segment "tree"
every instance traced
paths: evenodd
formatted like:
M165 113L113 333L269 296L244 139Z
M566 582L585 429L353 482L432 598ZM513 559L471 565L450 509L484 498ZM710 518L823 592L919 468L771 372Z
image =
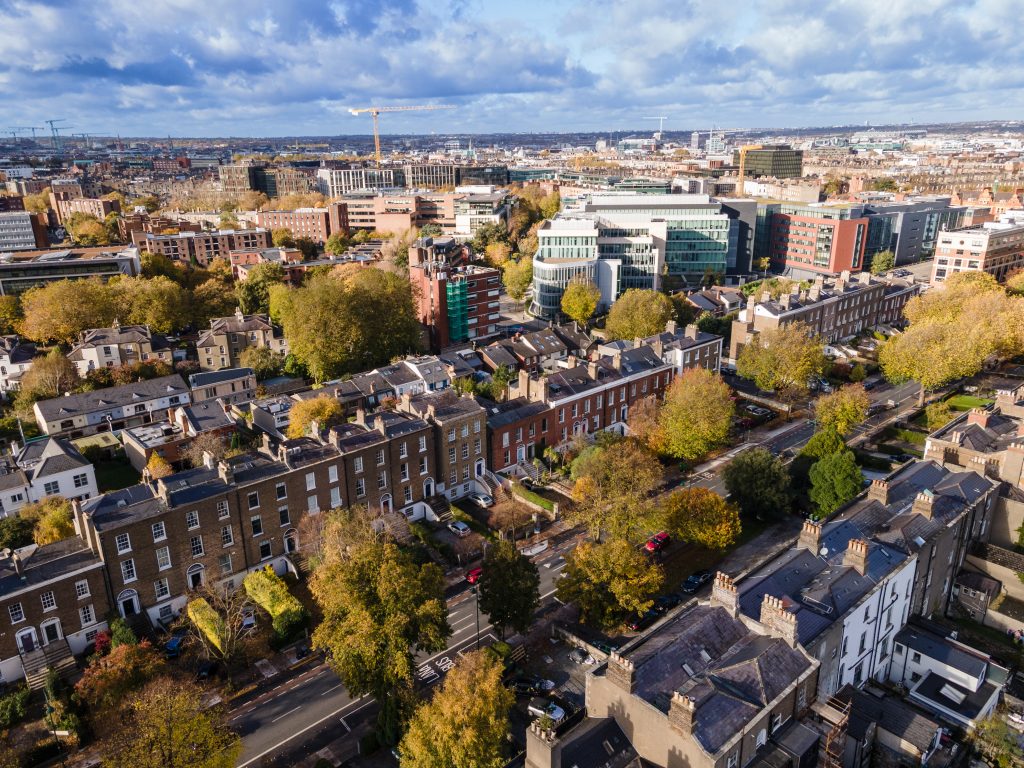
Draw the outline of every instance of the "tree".
M272 230L271 236L274 247L283 248L290 248L295 247L295 239L290 229L286 228L277 228Z
M502 684L502 665L487 651L476 651L463 657L448 674L441 689L430 700L419 706L411 719L399 750L402 768L502 768L507 762L506 746L509 723L508 714L515 700L512 692Z
M195 635L202 644L207 654L227 664L234 662L244 651L248 632L245 623L250 604L244 590L221 585L215 585L204 589L187 603L186 613L195 631Z
M20 301L16 295L4 295L0 297L0 335L8 335L14 333L22 318L21 306Z
M666 392L659 419L664 437L664 452L673 457L690 461L700 458L727 438L735 408L730 388L719 376L703 368L689 369L674 380Z
M652 494L664 483L664 472L658 460L636 440L625 439L606 446L595 446L588 449L573 462L572 473L575 482L572 493L574 505L567 515L573 523L586 526L591 536L599 540L605 531L616 539L639 540L649 528L652 509Z
M153 213L160 208L160 199L155 195L149 194L136 199L134 204L145 208L148 213Z
M822 458L811 467L810 472L811 487L809 496L818 509L817 517L825 517L838 509L853 498L860 492L863 476L852 451L845 450Z
M1009 274L1005 280L1004 286L1006 291L1012 296L1024 296L1024 269L1017 269Z
M349 248L349 241L343 232L333 232L327 239L325 243L324 249L326 253L337 256L342 254Z
M129 324L148 325L153 332L165 334L183 328L189 323L190 315L187 294L181 286L167 277L159 276L148 279L141 277L121 278L111 283L115 303L121 320Z
M105 656L97 656L92 659L75 687L75 692L89 709L94 729L104 732L120 725L115 713L133 693L157 677L168 672L161 656L147 640L137 644L121 644Z
M66 498L59 496L49 496L39 501L25 505L19 512L22 517L33 521L33 542L40 546L73 537L75 533L71 503Z
M871 190L876 191L894 192L899 190L899 187L896 181L890 177L881 177L873 180L870 185Z
M559 211L561 206L560 191L556 189L543 197L539 203L540 213L541 217L545 219L553 218Z
M488 244L496 242L509 243L509 229L502 223L488 223L477 228L471 241L471 247L474 253L481 253L485 252Z
M724 550L733 544L741 533L741 523L738 509L712 490L700 487L690 487L675 491L667 497L663 505L664 528L677 538L714 550Z
M232 315L238 303L237 295L234 286L223 280L216 278L210 278L191 291L190 300L190 316L192 324L197 328L207 327L212 318L225 317Z
M283 368L285 356L266 347L250 346L244 349L239 357L241 365L252 369L257 379L261 381L280 375Z
M586 324L593 315L601 298L600 288L592 282L575 280L567 286L561 300L561 309L563 313L573 320L582 325Z
M754 335L753 339L743 346L737 360L737 371L740 376L753 380L760 389L775 392L786 397L795 397L806 392L811 377L823 371L825 362L823 346L819 338L804 323L795 323L779 328L766 330Z
M512 251L511 247L507 242L491 242L486 246L485 253L486 260L489 265L496 268L500 268L509 260Z
M620 296L613 304L609 312L606 329L609 340L643 338L664 332L667 322L674 317L673 305L669 297L659 292L651 290L630 289Z
M775 520L783 518L789 511L791 503L789 474L782 461L765 448L755 447L736 456L724 469L725 486L729 497L745 514L760 520Z
M269 296L270 286L282 283L285 277L284 267L275 262L266 262L258 264L250 270L248 278L236 284L236 291L238 303L244 314L267 313L269 309Z
M74 211L64 222L64 227L74 244L87 247L107 245L109 241L108 233L102 222L92 215Z
M502 541L488 549L482 564L483 572L479 585L480 610L487 614L503 638L507 628L521 634L525 634L531 625L534 612L539 604L539 575L535 565L519 553L512 542Z
M0 518L0 549L17 549L33 543L33 537L34 521L19 515Z
M590 625L605 627L612 626L630 612L643 612L652 605L651 597L661 588L664 576L660 568L634 545L622 539L614 539L603 543L584 542L569 553L563 577L558 582L556 590L559 601L578 604L581 620Z
M870 399L862 384L851 384L819 397L815 405L815 414L819 427L833 427L840 435L846 435L853 427L866 420Z
M428 224L419 229L419 237L440 237L444 235L444 230L439 224Z
M315 260L319 255L319 250L316 242L310 238L306 237L300 237L295 239L294 245L302 254L304 260Z
M416 667L415 654L421 651L435 652L443 650L451 630L447 621L443 573L434 563L419 565L395 544L374 533L372 525L360 525L353 531L353 517L337 509L326 516L322 539L333 543L322 548L321 559L310 579L310 589L324 616L313 634L313 645L329 653L329 663L353 698L373 694L380 705L379 728L385 743L396 743L400 725L412 708Z
M221 706L208 707L204 702L204 691L195 683L180 677L160 677L149 683L125 705L119 725L101 745L104 765L113 768L232 768L241 750L240 738L225 726Z
M198 435L189 442L182 452L182 457L193 467L203 466L205 454L210 454L215 462L225 457L227 453L227 443L224 437L212 432L206 432Z
M78 339L81 332L86 329L109 327L117 315L111 289L97 277L83 280L65 280L53 282L26 291L22 296L23 319L20 324L20 334L29 339L40 342L54 341L69 345Z
M650 395L634 402L628 410L628 426L630 435L637 440L653 453L658 454L664 454L667 438L661 418L661 405L656 395Z
M932 431L936 430L944 426L953 418L953 414L951 406L946 401L940 401L928 405L925 409L925 415L927 428Z
M173 469L167 460L163 458L160 454L154 451L147 462L146 467L146 473L151 480L155 480L163 478L173 474Z
M1010 768L1015 765L1019 765L1024 754L1020 746L1017 734L1000 714L994 713L979 722L971 735L974 746L984 758L986 763L997 768Z
M872 274L877 275L883 274L895 268L895 256L891 250L885 250L873 256L870 270Z
M846 449L845 441L834 425L826 424L815 433L800 452L801 456L810 458L817 461L825 457L839 453Z
M322 430L340 422L343 416L343 410L338 400L328 395L320 395L313 398L302 400L293 405L289 413L289 422L287 433L288 438L295 438L305 436L314 420Z
M110 627L110 648L111 650L124 646L133 646L138 644L138 639L133 631L124 618L118 617L111 622Z
M236 216L233 213L225 212L220 214L218 221L219 228L223 230L234 230L239 228L240 224Z
M34 213L46 213L49 209L49 198L50 188L48 187L38 193L23 196L23 205L25 210Z
M20 399L32 400L51 399L75 390L81 384L77 368L58 348L54 348L46 356L35 359L32 365L22 376Z
M509 259L502 267L503 273L502 278L507 293L514 301L521 302L524 298L533 278L533 266L532 255L524 254L517 260Z

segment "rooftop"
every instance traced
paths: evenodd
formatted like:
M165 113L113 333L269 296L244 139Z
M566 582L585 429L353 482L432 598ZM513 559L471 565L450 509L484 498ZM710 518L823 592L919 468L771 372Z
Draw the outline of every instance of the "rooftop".
M176 395L184 397L187 402L189 390L180 375L174 374L169 376L93 391L74 394L36 402L35 407L40 415L47 421L67 419L72 417Z
M189 376L189 384L192 389L197 389L201 387L213 386L220 383L234 381L255 376L253 369L249 368L229 368L215 371L209 371L196 373Z
M77 537L73 537L42 546L32 545L15 550L0 550L0 597L5 597L19 591L86 568L101 566L101 562L89 549L83 540ZM15 554L20 560L23 574L19 574L14 559Z

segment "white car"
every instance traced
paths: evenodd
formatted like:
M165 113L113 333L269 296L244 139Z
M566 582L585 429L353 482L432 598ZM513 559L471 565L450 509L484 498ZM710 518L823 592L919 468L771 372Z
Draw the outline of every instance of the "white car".
M530 700L527 709L528 713L533 716L538 718L546 715L556 724L560 723L565 717L565 713L563 709L553 702L543 698L535 698Z
M467 495L467 498L473 503L482 508L488 508L494 504L493 498L488 494L476 492L472 492Z
M471 528L465 523L461 521L454 521L449 523L447 527L453 534L460 538L467 536L471 533Z

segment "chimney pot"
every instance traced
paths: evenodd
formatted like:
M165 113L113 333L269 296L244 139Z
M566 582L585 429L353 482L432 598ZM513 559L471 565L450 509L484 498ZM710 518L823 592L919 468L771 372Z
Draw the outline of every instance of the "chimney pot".
M877 501L883 505L888 505L889 501L889 493L890 489L888 481L883 479L872 480L867 496L869 500Z
M929 519L931 519L933 515L934 496L932 492L928 490L923 490L916 495L912 507L912 513L920 514Z
M735 618L739 616L739 610L738 591L732 578L723 572L719 571L715 576L712 589L711 600L712 604L717 604L723 607Z
M861 575L865 574L867 569L868 549L868 541L860 539L851 539L848 544L844 557L843 564L848 567L851 567Z
M820 550L821 526L819 523L809 520L805 520L798 541L798 547L807 549L815 554Z

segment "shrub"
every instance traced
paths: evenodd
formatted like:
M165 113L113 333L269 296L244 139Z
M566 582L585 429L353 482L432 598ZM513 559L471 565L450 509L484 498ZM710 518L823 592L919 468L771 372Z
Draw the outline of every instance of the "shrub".
M252 572L246 576L243 583L247 595L270 615L274 632L280 637L288 637L305 620L305 612L303 606L289 591L283 580L269 567Z
M220 653L224 653L223 640L225 634L224 619L204 598L197 598L187 603L187 614L189 618L208 643Z
M27 688L20 688L0 698L0 730L5 730L21 721L26 715L30 692Z

